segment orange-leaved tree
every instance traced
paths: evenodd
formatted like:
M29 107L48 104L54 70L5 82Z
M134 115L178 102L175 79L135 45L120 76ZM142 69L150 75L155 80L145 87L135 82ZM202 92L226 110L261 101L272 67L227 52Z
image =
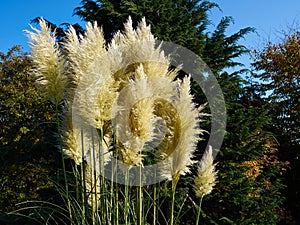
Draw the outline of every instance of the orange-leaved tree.
M269 42L262 51L255 52L255 57L254 66L257 71L261 71L254 75L261 81L258 86L265 96L269 104L269 115L272 120L270 127L271 131L275 133L279 146L280 155L281 159L290 161L290 169L286 175L286 182L287 186L286 190L287 202L287 206L292 213L295 220L300 219L296 214L300 209L300 191L299 193L300 179L299 173L300 165L300 91L300 31L285 34L281 42L276 44Z

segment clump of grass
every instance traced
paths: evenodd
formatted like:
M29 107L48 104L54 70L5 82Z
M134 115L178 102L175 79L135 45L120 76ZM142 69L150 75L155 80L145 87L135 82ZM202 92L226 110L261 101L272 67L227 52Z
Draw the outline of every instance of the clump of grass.
M190 77L186 76L183 80L175 79L180 68L170 69L170 60L156 44L150 28L144 18L134 30L131 18L128 18L124 32L117 32L110 43L105 42L102 30L96 24L88 23L85 35L77 36L74 28L70 27L63 42L64 50L62 54L55 40L55 32L51 33L44 20L40 21L41 30L34 29L35 32L28 32L32 43L33 72L42 94L46 95L56 105L59 146L63 156L74 160L73 170L75 179L71 182L67 177L65 165L64 172L65 186L58 189L67 205L67 209L50 203L44 203L37 208L44 209L50 214L39 213L40 217L50 221L60 220L70 224L146 224L149 217L153 217L152 223L157 224L158 216L162 212L160 199L163 199L160 192L162 183L172 182L172 201L169 219L165 218L166 223L175 224L174 208L176 189L180 176L190 173L190 166L195 163L192 156L203 131L199 126L200 113L193 102L193 97L190 93ZM215 181L215 173L210 150L202 159L195 182L196 195L201 198L210 192ZM142 171L144 167L153 164L158 164L154 177L160 177L161 183L145 188L146 183ZM125 177L125 183L121 184L117 181L122 173ZM133 177L130 172L136 168L137 177ZM135 187L130 185L132 180L137 180ZM74 187L71 191L70 186Z

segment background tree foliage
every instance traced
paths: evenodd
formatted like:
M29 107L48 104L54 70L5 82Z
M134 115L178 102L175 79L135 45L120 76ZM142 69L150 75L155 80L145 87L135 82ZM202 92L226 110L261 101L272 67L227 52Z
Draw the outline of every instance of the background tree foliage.
M1 145L5 145L20 142L25 140L28 141L38 141L38 137L45 122L50 119L50 113L51 111L39 95L35 88L33 78L29 75L30 63L30 58L20 51L19 47L14 47L6 54L0 53L0 91L0 118L1 124L0 137Z
M54 173L58 165L55 160L57 152L51 143L53 129L51 124L52 118L52 110L49 104L43 99L39 95L34 85L33 79L29 74L31 64L29 56L23 53L19 47L14 47L6 54L0 52L0 122L1 120L0 137L0 211L5 211L14 209L17 203L27 200L42 199L42 190L51 186L49 179Z
M268 106L270 110L268 116L273 119L269 125L268 129L274 133L279 144L279 155L281 160L286 160L290 162L290 168L285 177L285 183L287 187L284 192L287 197L286 206L292 213L295 220L300 221L299 213L300 209L300 178L299 174L300 164L300 81L300 32L294 32L286 35L279 44L268 43L262 51L257 51L254 66L256 70L262 72L254 74L254 77L260 79L260 83L256 86L265 96L265 100L268 101Z

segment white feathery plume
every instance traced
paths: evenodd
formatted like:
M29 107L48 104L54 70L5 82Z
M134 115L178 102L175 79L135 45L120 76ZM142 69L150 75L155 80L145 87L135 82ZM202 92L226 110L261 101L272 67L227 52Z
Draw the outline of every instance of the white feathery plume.
M79 165L82 163L82 157L83 159L82 152L82 146L80 146L81 134L81 130L74 127L72 121L72 117L70 111L66 110L66 111L63 118L63 122L61 127L62 133L62 140L63 142L62 147L62 151L63 151L66 158L69 158L73 159L76 164Z
M202 198L203 196L211 193L216 183L217 176L217 172L215 168L216 164L213 163L212 147L210 145L209 147L205 152L199 164L198 169L197 175L194 181L194 190L197 197Z
M160 128L162 119L160 115L156 115L155 110L155 103L161 99L171 102L174 94L176 91L176 82L170 83L166 78L155 78L152 76L148 76L143 69L143 64L140 64L133 73L133 79L129 80L128 85L123 88L120 93L118 99L114 117L115 118L114 122L117 126L117 136L124 148L122 151L122 158L127 160L127 164L135 162L142 164L142 152L145 147L156 147L155 143L162 139L161 136L166 134Z
M76 114L80 118L74 118L80 120L85 119L87 123L97 128L101 129L101 128L105 122L111 120L113 117L112 109L115 102L118 96L118 92L119 82L115 81L110 75L110 71L105 67L106 63L104 63L102 59L96 61L82 77L80 82L78 86L74 97L73 110L76 110Z
M68 57L68 61L70 66L72 79L75 84L79 83L81 78L90 68L90 66L98 60L104 57L106 53L105 46L105 41L102 30L98 26L96 22L94 24L90 23L87 24L86 29L85 35L80 35L79 39L75 30L71 25L66 34L66 39L64 43L65 48L67 51Z
M148 76L167 77L169 65L169 61L168 59L161 50L160 47L156 47L155 39L151 32L150 26L146 26L145 17L139 25L135 31L132 26L132 21L130 16L128 20L125 24L125 30L124 34L117 32L114 36L112 41L108 49L108 56L112 57L110 61L114 62L114 61L118 62L113 65L112 71L116 80L121 80L126 84L131 77L133 71L142 63L145 72ZM119 60L114 60L114 58L119 58ZM170 81L172 80L170 77Z
M82 61L78 59L80 48L80 42L78 37L76 31L73 26L69 26L69 28L66 32L66 35L64 41L64 47L66 51L69 70L69 77L70 81L74 84L77 84L80 79L81 73L81 67Z
M171 115L175 117L169 119L174 121L170 123L171 127L169 127L170 131L170 135L169 137L170 143L163 145L159 152L162 154L164 160L163 165L160 171L161 175L162 176L167 179L175 181L175 185L176 184L180 176L190 172L190 167L194 162L192 158L197 145L197 141L199 141L199 136L203 131L199 127L198 120L199 114L192 101L192 96L190 93L190 77L185 77L182 82L178 83L179 94L177 98L173 104L173 112Z
M33 70L32 72L36 79L37 84L39 89L41 93L49 98L51 102L55 104L59 104L64 98L65 87L67 80L65 72L65 61L60 52L56 40L55 31L51 35L51 30L47 25L44 19L40 19L39 23L41 30L31 27L35 32L26 31L28 35L30 40L31 50L31 56L33 63Z
M146 142L151 141L152 137L154 121L153 108L153 89L149 86L147 77L143 70L142 64L140 65L136 71L137 75L140 79L136 80L130 80L128 85L121 91L121 97L118 99L115 113L117 114L113 117L116 117L115 122L118 128L117 131L117 138L121 141L123 148L121 152L123 161L130 165L142 165L142 151Z

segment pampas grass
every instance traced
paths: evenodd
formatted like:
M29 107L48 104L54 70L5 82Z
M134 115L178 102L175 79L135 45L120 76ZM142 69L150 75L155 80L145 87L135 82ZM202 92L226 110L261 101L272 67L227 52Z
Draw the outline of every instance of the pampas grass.
M86 216L91 216L92 224L130 224L134 223L145 224L146 217L144 209L144 195L152 196L143 188L142 170L147 164L149 154L151 163L159 163L159 170L155 176L160 176L161 180L166 180L172 182L172 203L171 216L168 220L170 224L174 224L174 209L176 186L181 176L190 173L190 168L195 162L193 156L203 130L199 128L199 123L201 114L193 102L193 97L190 92L190 83L191 77L187 76L181 80L176 79L179 68L171 70L169 57L165 55L160 46L155 45L156 40L144 18L134 30L130 16L124 27L124 32L119 31L114 36L110 43L106 43L102 30L96 23L87 23L85 35L77 35L74 28L70 27L63 42L64 50L62 54L56 42L55 32L51 33L44 20L40 21L41 30L34 29L35 32L28 32L32 48L31 55L34 67L32 71L43 95L47 95L51 102L57 105L63 103L58 120L60 147L64 156L74 161L76 174L76 189L79 194L77 200L82 221L86 221ZM200 164L194 188L197 196L202 197L210 192L215 180L215 172L213 168L211 152L205 154ZM139 186L136 193L136 206L132 206L131 200L132 190L126 181L125 186L120 186L115 178L109 182L104 175L106 170L111 169L111 177L117 177L119 173L125 173L127 181L131 179L128 172L135 166L139 169ZM66 189L71 225L73 212L70 202L71 198ZM157 190L155 186L154 197L154 214L156 218L156 202ZM118 161L128 166L124 171L119 171Z

